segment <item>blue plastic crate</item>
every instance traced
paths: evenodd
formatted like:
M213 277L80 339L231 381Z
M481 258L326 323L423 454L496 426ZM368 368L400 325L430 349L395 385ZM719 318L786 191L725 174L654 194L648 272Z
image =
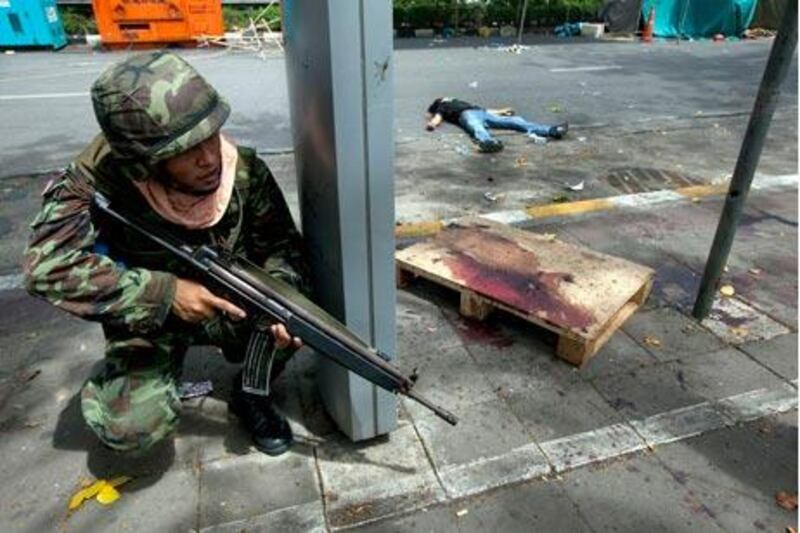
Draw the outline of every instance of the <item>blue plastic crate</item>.
M67 40L56 4L56 0L0 0L0 47L51 47L55 49L59 49L67 44Z

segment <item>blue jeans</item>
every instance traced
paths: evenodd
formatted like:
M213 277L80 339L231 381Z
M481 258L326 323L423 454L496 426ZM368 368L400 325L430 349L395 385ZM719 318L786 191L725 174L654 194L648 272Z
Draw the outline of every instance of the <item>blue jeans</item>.
M473 109L462 112L459 118L460 125L475 139L480 142L494 140L488 128L513 130L523 132L528 134L533 133L540 136L549 136L551 126L528 121L519 116L500 116L483 109Z

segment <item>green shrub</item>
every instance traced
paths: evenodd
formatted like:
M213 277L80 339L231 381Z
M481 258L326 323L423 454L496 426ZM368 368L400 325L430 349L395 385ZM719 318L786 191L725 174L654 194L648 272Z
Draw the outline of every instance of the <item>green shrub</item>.
M60 6L59 12L64 28L65 33L69 35L92 34L97 34L97 27L94 19L92 9L88 6Z
M281 16L280 7L276 5L264 6L238 6L228 5L222 7L223 15L223 22L226 31L234 31L238 29L246 29L250 24L250 20L256 18L265 10L267 10L261 20L269 22L271 31L279 31L281 27Z

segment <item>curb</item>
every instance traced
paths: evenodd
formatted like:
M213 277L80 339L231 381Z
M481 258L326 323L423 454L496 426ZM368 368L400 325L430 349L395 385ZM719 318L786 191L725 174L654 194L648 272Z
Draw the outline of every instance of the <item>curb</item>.
M477 216L497 222L513 225L559 217L566 217L595 212L611 211L621 209L638 209L649 208L660 204L694 202L701 198L726 195L728 191L728 182L719 184L690 186L671 190L665 190L630 194L560 203L533 205L520 209L485 213ZM418 222L398 223L395 228L395 237L399 239L417 238L435 235L450 223L456 222L458 218ZM787 175L757 175L751 187L752 190L761 190L798 185L798 174Z

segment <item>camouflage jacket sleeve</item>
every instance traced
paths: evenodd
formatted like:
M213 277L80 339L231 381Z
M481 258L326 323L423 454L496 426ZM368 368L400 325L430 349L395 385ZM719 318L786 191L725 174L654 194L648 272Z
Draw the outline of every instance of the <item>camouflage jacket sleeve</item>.
M308 293L308 269L303 250L302 238L294 223L285 200L272 174L264 162L254 154L251 165L251 179L252 187L247 214L248 224L245 235L247 255L255 263L261 265L271 274L291 284L304 293Z
M68 170L54 179L45 191L42 209L32 223L32 234L24 258L24 270L26 287L31 294L42 297L61 308L83 318L142 333L159 329L169 313L175 290L175 278L172 274L136 268L125 268L106 256L94 252L98 231L93 223L90 208L94 186L79 174Z

